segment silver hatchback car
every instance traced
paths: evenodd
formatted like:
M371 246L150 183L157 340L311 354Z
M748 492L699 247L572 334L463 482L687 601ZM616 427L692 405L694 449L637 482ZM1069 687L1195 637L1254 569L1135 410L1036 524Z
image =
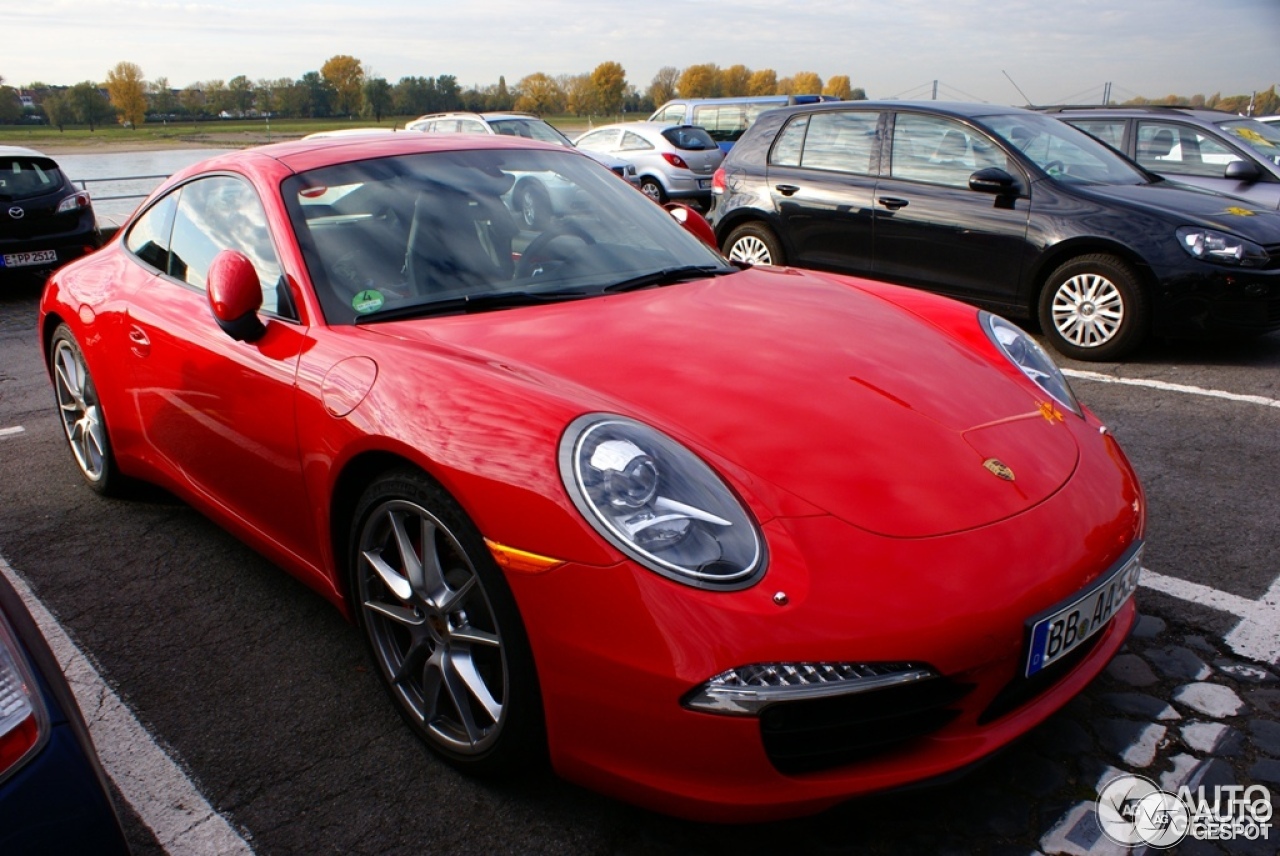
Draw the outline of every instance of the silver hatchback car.
M634 164L639 175L641 190L656 201L664 203L671 199L682 199L701 203L705 208L710 202L713 175L725 155L708 133L702 127L661 122L631 122L601 126L578 137L574 142L580 149L618 157Z

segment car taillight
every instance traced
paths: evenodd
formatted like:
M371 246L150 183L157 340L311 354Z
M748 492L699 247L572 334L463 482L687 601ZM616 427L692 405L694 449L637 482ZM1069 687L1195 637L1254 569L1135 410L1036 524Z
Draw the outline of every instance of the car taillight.
M712 186L711 190L714 195L723 195L726 191L726 174L724 168L722 167L716 169L712 179Z
M67 212L85 209L91 207L90 197L87 191L80 191L62 200L58 207L57 212L59 214Z
M662 156L668 163L677 168L689 169L687 164L679 155L668 152L663 152Z
M6 622L0 617L0 779L5 778L39 747L45 734L47 718L33 678Z

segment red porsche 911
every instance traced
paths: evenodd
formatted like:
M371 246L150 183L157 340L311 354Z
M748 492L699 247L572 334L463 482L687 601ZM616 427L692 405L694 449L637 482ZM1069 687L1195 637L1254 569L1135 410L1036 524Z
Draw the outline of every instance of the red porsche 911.
M221 155L168 179L104 249L55 273L42 297L40 330L68 446L88 485L107 495L144 480L171 490L319 592L360 626L393 702L422 741L454 766L482 775L514 774L545 758L561 776L656 810L704 820L765 819L813 813L850 797L952 773L1001 748L1057 711L1105 667L1132 627L1146 513L1141 487L1113 436L1078 400L1037 342L1003 319L917 290L829 274L730 264L674 218L583 154L507 137L391 135L285 143ZM572 187L571 205L534 232L516 220L510 193L517 179L538 172Z

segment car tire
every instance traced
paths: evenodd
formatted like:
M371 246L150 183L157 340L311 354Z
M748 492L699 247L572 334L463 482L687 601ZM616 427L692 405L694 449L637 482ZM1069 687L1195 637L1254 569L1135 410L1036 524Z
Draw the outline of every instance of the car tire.
M552 217L552 209L550 197L544 187L535 180L527 179L516 187L515 196L515 206L517 215L523 228L538 230L545 229Z
M126 493L127 479L118 473L108 432L105 415L81 348L67 325L61 323L55 331L50 344L49 363L59 415L69 447L81 475L91 488L102 495L117 496Z
M665 204L668 200L668 195L665 189L657 179L651 176L643 176L640 182L639 190L651 199L660 204Z
M403 718L427 745L452 766L474 775L506 776L533 768L545 757L545 730L532 652L512 593L476 527L443 488L416 469L390 471L369 484L356 507L351 534L349 565L355 612L377 669Z
M736 227L730 232L723 245L723 253L729 260L754 265L784 265L786 262L780 241L769 227L760 222L749 222Z
M1067 357L1084 361L1115 361L1131 353L1142 344L1148 333L1150 311L1148 298L1134 269L1120 258L1107 254L1090 254L1070 260L1058 267L1049 277L1040 295L1038 317L1042 330L1054 348Z

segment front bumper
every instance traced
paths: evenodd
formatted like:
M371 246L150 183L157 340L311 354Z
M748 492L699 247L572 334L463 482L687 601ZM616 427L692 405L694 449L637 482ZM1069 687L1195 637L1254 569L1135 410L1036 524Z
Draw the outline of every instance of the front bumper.
M1203 270L1168 277L1164 282L1156 308L1154 325L1157 332L1165 335L1195 337L1263 334L1280 329L1280 270L1228 269L1205 265L1196 265Z
M569 564L544 574L510 576L538 663L553 765L566 778L659 811L706 821L764 820L814 813L851 797L932 779L969 766L1021 736L1062 707L1099 673L1125 640L1137 612L1131 601L1077 654L1031 686L1022 679L1028 620L1084 588L1118 563L1141 535L1143 518L1141 490L1114 440L1081 425L1082 454L1077 474L1053 497L1021 515L975 530L932 538L893 539L876 536L829 516L775 519L763 525L772 561L762 582L742 592L700 592L659 577L628 562L605 568ZM800 745L801 764L780 763L779 753L815 735L836 747L840 734L858 730L839 718L859 711L811 710L826 733L806 722L772 721L767 708L761 716L729 716L694 711L681 703L695 687L724 670L757 662L926 663L944 678L919 706L943 713L878 753L822 760L821 745Z

